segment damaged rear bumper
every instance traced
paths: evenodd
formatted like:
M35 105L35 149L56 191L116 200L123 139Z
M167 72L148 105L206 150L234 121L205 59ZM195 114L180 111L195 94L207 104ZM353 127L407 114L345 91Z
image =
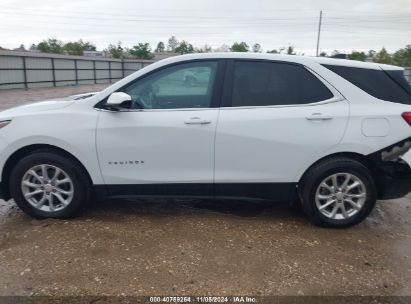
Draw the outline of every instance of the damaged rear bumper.
M411 192L411 166L401 158L411 147L411 137L372 154L370 157L373 163L374 173L376 179L378 195L378 199L390 199L401 198Z
M383 164L377 169L377 175L378 199L393 199L402 197L408 194L411 190L411 169L409 165L403 160L401 159L396 161L390 161Z

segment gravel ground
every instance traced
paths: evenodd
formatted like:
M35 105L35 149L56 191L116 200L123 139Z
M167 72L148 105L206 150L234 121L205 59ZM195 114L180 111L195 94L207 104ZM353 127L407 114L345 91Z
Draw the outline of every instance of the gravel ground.
M93 204L83 215L70 221L54 220L34 220L25 215L11 202L0 201L0 295L257 295L411 295L411 194L403 199L380 202L369 218L357 226L347 229L323 229L310 225L302 215L282 204L230 201L159 200L111 201ZM103 87L90 86L53 89L20 90L0 91L0 105L4 108L12 104L97 90Z
M18 105L24 104L32 102L56 98L66 97L72 95L91 92L99 91L107 87L109 84L97 84L95 85L90 85L72 86L44 88L33 89L25 90L21 89L5 90L0 90L0 110L12 107Z

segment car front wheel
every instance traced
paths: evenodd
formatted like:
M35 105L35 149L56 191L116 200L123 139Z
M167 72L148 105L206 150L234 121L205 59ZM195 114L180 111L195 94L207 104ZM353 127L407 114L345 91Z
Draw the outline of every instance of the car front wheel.
M90 195L88 178L83 169L75 160L54 152L43 151L32 153L19 161L11 173L10 180L10 192L17 205L26 213L35 218L69 218L74 216L87 204Z

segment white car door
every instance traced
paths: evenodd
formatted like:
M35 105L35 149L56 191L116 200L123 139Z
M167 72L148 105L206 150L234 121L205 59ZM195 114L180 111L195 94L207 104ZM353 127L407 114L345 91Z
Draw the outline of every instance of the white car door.
M338 143L342 139L347 121L349 108L348 103L330 86L325 84L311 72L301 65L281 62L236 60L228 64L228 82L225 90L217 128L215 160L215 195L220 196L230 196L235 195L240 197L257 196L263 198L273 198L285 201L298 180L298 173L314 162L317 156Z
M121 194L140 195L188 195L192 192L212 196L212 188L214 164L214 144L218 110L216 101L220 94L214 86L219 69L219 62L208 60L182 63L162 68L136 80L119 90L130 95L133 100L121 111L110 111L102 110L99 117L97 129L97 148L99 161L103 177L111 195Z

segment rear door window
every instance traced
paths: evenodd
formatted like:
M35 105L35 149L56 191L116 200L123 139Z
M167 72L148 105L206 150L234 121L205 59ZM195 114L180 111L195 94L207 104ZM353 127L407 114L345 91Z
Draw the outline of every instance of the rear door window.
M231 102L230 106L234 107L249 106L293 105L298 104L305 104L323 101L333 97L331 91L314 75L301 65L294 64L264 61L235 61L232 74L233 80L231 95Z
M402 71L398 70L386 71L381 69L379 70L359 68L331 65L322 65L324 66L347 80L367 93L379 99L398 103L411 104L411 91L410 86L405 79Z

